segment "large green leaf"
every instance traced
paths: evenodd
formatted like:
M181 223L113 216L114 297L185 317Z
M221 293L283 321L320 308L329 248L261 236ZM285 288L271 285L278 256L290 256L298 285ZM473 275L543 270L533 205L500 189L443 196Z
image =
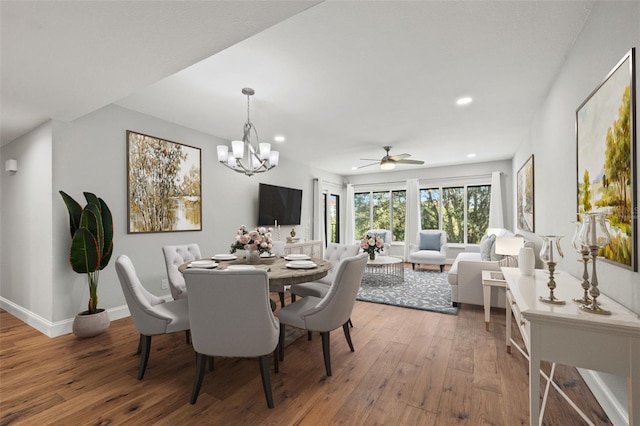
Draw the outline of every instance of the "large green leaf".
M110 259L113 252L113 224L112 215L109 208L103 200L99 198L101 214L102 216L102 222L104 234L103 252L102 253L100 269L104 269L107 265Z
M104 243L104 233L101 214L98 205L92 202L91 202L85 206L82 214L80 227L87 228L92 234L96 240L100 256L102 256Z
M74 271L80 273L88 273L98 270L100 258L97 241L88 229L81 227L75 233L71 243L70 254L70 263Z
M63 191L59 191L68 210L69 215L70 227L70 234L72 238L76 231L79 227L81 215L83 210L80 204L78 203L71 197Z

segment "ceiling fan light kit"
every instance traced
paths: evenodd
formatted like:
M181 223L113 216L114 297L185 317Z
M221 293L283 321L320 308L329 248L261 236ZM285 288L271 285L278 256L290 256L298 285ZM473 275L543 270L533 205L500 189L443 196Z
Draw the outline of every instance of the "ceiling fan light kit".
M386 151L386 155L380 160L368 159L360 159L367 161L375 161L375 163L368 164L363 166L357 167L357 169L368 167L374 165L379 164L382 170L391 170L396 168L396 164L406 164L421 165L425 162L421 160L409 160L406 158L411 156L411 154L405 153L397 155L390 155L389 152L392 146L383 146L384 150Z
M227 145L217 145L217 152L218 161L227 167L239 173L243 173L248 176L252 176L253 174L265 172L277 166L279 161L279 151L271 151L271 145L268 143L259 143L259 140L256 128L250 121L250 96L254 95L255 91L250 88L243 88L241 93L247 97L247 121L244 125L243 140L236 140L231 142L231 153ZM256 140L255 147L251 142L251 130L255 135Z

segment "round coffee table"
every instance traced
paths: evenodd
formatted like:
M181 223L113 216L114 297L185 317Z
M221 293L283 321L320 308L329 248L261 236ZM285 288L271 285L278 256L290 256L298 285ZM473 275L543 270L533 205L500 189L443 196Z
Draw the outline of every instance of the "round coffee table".
M378 275L383 275L388 277L393 281L397 281L401 282L404 281L404 262L402 258L390 256L378 256L373 260L368 259L365 269L365 274Z

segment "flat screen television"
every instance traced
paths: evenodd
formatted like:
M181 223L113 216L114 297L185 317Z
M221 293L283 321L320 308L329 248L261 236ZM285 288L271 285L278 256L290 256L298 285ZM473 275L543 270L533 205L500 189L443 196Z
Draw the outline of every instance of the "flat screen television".
M259 192L258 225L263 226L274 225L276 220L279 225L299 225L301 217L302 194L302 190L260 183Z

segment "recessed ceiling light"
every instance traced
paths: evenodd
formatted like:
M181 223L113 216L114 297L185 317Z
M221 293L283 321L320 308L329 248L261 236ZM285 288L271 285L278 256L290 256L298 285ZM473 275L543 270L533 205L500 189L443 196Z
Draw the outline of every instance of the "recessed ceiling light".
M456 102L457 105L467 105L469 104L474 100L470 97L463 97L459 99Z
M471 153L467 155L468 158L472 158L477 156L476 155L475 153Z
M274 137L274 141L277 142L283 142L285 141L285 137L281 135L278 135Z

